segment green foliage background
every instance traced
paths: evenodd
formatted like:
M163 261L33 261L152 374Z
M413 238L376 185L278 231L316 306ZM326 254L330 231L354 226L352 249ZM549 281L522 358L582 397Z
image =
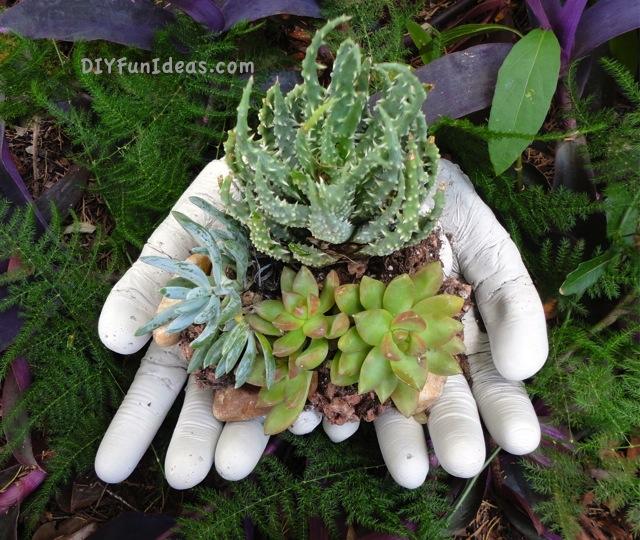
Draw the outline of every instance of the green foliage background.
M282 34L279 24L270 21L248 35L245 27L215 40L185 19L160 37L151 54L101 43L64 46L48 41L1 39L0 116L12 124L36 114L55 118L73 143L73 160L87 167L96 181L92 188L104 200L114 224L113 230L101 231L90 249L76 236L64 236L58 219L44 236L35 241L32 214L18 210L0 229L0 259L18 255L25 270L0 277L0 284L9 284L9 295L0 306L20 305L27 319L22 333L0 362L1 377L12 359L26 353L36 379L17 411L29 411L29 427L43 436L52 456L44 464L50 476L22 513L32 528L58 488L91 466L97 445L135 370L136 357L124 361L104 348L97 337L96 321L106 294L157 223L204 164L220 155L225 130L232 125L242 79L227 76L129 75L103 77L81 73L81 57L180 57L170 41L177 37L190 46L181 60L251 59L259 67L258 78L289 61L263 37ZM530 481L546 498L539 509L547 524L568 538L576 535L581 495L592 490L598 500L623 513L640 535L640 488L637 479L638 464L620 454L638 434L640 413L640 350L636 310L640 268L636 249L619 236L614 223L621 212L635 212L637 230L638 194L640 162L640 91L617 65L608 66L627 96L630 110L623 115L576 100L574 113L587 137L598 188L605 196L602 202L592 202L585 194L520 183L509 172L497 178L491 175L485 141L492 135L461 122L444 122L432 128L439 144L461 164L518 244L544 301L558 298L558 317L551 322L549 362L528 387L551 411L549 422L568 427L578 459L559 450L544 450L553 462L547 469L527 464ZM384 469L370 425L355 438L336 447L320 434L302 438L287 436L278 453L263 460L253 477L233 486L215 479L188 495L180 526L188 538L242 538L244 517L249 516L267 538L305 538L312 518L321 518L335 536L340 521L396 535L423 538L446 536L445 522L451 507L443 477L434 475L423 488L410 492L397 488ZM351 34L378 61L403 61L405 24L420 6L376 0L365 4L355 1L327 3L327 14L352 13ZM623 255L581 299L558 297L558 287L576 264L618 244ZM162 457L171 429L169 420L143 464L158 489L166 490L156 454ZM611 221L608 232L589 220L590 216L603 214ZM388 21L382 32L375 27L383 14ZM10 457L9 445L0 454L5 463ZM417 523L417 531L408 531L407 522ZM79 95L86 97L84 106L76 102ZM2 203L0 215L11 211ZM63 104L74 99L74 108Z

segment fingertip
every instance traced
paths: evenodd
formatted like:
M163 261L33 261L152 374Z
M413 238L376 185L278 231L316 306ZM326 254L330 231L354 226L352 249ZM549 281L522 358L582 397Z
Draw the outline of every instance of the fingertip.
M229 422L224 426L216 447L214 460L216 470L221 477L230 481L238 481L249 475L257 465L270 437L264 434L262 422L258 419L239 422Z
M112 446L107 439L103 439L95 457L94 464L95 472L99 479L106 483L111 484L119 483L127 479L131 474L137 464L128 459L126 455L122 455L119 451L117 447Z
M308 410L302 412L295 421L289 428L290 432L295 435L305 435L312 432L322 421L322 414L314 410Z
M415 489L421 486L426 479L429 468L429 461L428 454L423 426L412 418L407 418L394 409L389 409L373 421L379 445L384 461L391 476L400 486L409 489Z
M126 296L112 293L106 301L99 318L98 327L99 337L105 346L116 353L127 355L138 352L149 340L150 334L135 336L136 331L149 320L150 316L147 310L131 299Z
M506 379L512 381L520 381L531 377L541 369L546 361L548 354L548 342L544 315L539 316L533 314L524 320L505 321L503 325L493 325L488 329L492 355L497 371Z
M173 489L180 490L189 489L201 483L209 473L213 464L213 452L209 455L203 455L196 451L187 452L185 448L184 454L179 455L171 454L168 452L165 459L165 476L168 483Z
M497 443L507 452L514 455L523 455L531 453L539 446L541 438L541 432L539 423L535 417L532 422L530 418L520 417L510 424L498 438L494 437Z
M454 440L449 440L445 448L434 448L437 457L440 464L444 470L453 476L460 478L470 478L476 475L482 470L486 456L486 452L484 440L481 441L469 438L458 438Z
M322 425L325 432L330 440L335 443L340 443L352 436L358 429L360 424L359 420L352 422L346 422L345 424L339 425L330 423L325 416L322 421Z

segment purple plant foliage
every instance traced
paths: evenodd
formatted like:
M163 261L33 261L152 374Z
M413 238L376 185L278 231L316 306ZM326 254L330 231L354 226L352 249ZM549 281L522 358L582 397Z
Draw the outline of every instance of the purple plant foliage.
M196 21L204 25L213 31L218 32L223 30L225 25L225 17L219 6L212 0L172 0L171 5L176 7L183 11Z
M0 493L0 514L4 514L13 506L20 503L36 490L44 480L46 476L46 472L39 468L35 468L19 478L8 486L4 491Z
M575 48L573 52L573 58L579 58L588 54L602 44L622 34L640 28L640 0L600 0L585 11L577 27L575 42Z
M430 123L442 116L453 118L460 118L469 114L490 107L492 100L498 71L504 59L513 45L506 43L490 43L471 47L461 51L445 55L416 70L415 74L423 82L432 84L433 88L429 93L423 109L426 119Z
M147 49L151 47L155 32L173 19L172 13L157 6L150 0L22 0L21 2L3 12L0 16L0 31L11 30L29 38L45 38L69 41L86 41L102 39L118 43Z
M30 38L43 38L67 41L88 41L101 39L144 49L151 49L155 32L175 19L170 10L161 8L151 0L23 0L0 14L0 32L13 31ZM173 0L172 6L181 10L214 32L225 31L240 21L252 21L273 15L284 14L321 18L320 8L315 0L277 0L273 1L229 0L215 2L211 0Z
M563 3L559 0L526 0L529 8L537 20L540 27L553 30L561 45L563 67L566 68L571 61L589 54L597 47L622 34L640 27L640 0L600 0L586 10L587 0L567 0Z
M227 30L235 24L241 21L246 21L250 22L263 18L275 15L286 14L315 18L322 18L319 6L315 0L273 0L269 1L243 0L225 0L221 2L221 9L225 18L224 30Z

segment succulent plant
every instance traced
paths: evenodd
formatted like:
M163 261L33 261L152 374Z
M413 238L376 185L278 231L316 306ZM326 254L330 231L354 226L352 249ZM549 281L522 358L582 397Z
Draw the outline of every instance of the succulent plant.
M398 410L407 416L412 415L416 408L419 394L425 383L429 372L439 375L452 375L461 371L454 355L464 351L464 345L457 335L463 327L454 317L463 308L464 299L458 296L438 293L442 283L442 267L438 261L426 265L413 275L401 274L387 284L366 276L357 284L347 284L336 288L335 297L339 309L353 317L355 325L338 340L339 353L333 358L331 369L332 383L340 385L358 383L358 393L364 393L373 390L383 404L390 397Z
M190 344L194 351L188 367L189 372L215 366L217 378L235 369L236 388L244 384L252 371L259 352L254 333L244 319L241 295L247 288L247 273L249 261L249 242L244 231L214 206L202 199L193 196L190 201L215 217L223 228L206 228L180 213L172 212L175 218L201 245L193 249L194 253L205 255L211 263L211 272L207 273L197 264L157 256L143 257L144 262L176 275L160 290L164 298L171 300L171 305L160 312L137 331L135 335L142 335L162 326L169 333L179 333L193 325L204 325L203 331ZM266 370L268 384L272 382L274 369L269 369L272 363L267 360Z
M337 52L329 87L323 88L318 81L316 55L328 33L349 18L341 17L329 22L317 32L308 48L302 66L302 82L284 96L277 83L267 91L260 114L259 140L249 132L248 118L252 80L247 84L238 108L237 125L229 134L225 148L227 161L233 173L222 181L221 191L226 211L249 229L251 241L259 251L283 261L295 259L309 266L323 266L335 262L343 252L367 256L386 255L406 246L416 244L430 233L441 209L442 195L435 182L438 150L429 136L421 108L426 96L425 89L408 66L400 64L372 64L369 58L363 60L358 46L350 39L345 40ZM374 105L370 105L370 78L374 72L381 81L382 88ZM434 202L430 211L424 208L423 203L432 197Z
M254 312L245 316L246 320L258 334L276 337L269 349L278 363L274 384L269 388L264 387L260 393L261 404L273 406L265 421L265 433L276 433L284 430L292 423L305 405L313 376L312 371L325 361L330 350L329 344L347 332L351 323L347 314L342 312L331 314L335 309L334 293L340 282L336 271L330 271L325 278L322 291L310 270L303 266L297 273L287 266L282 270L280 281L282 299L262 301L253 307ZM260 377L250 379L262 387Z

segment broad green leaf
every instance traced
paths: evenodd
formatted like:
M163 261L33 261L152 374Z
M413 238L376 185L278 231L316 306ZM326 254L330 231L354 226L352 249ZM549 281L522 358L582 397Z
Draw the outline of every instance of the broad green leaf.
M458 362L454 356L443 351L427 351L426 355L428 371L436 375L447 376L458 374L462 372L462 370Z
M385 284L379 280L371 278L365 275L360 282L360 302L365 309L369 310L382 308L382 301L385 289Z
M436 261L425 265L418 270L412 277L415 287L414 303L419 301L432 296L436 294L442 285L443 277L442 264L438 261Z
M348 386L357 383L359 378L359 373L349 376L340 374L339 369L341 358L341 352L337 351L331 363L330 377L333 384L340 386Z
M356 328L352 327L342 336L340 338L337 345L339 350L347 353L361 351L367 351L372 347L364 341L358 332Z
M565 296L576 294L581 295L591 286L596 283L605 272L608 265L615 259L617 255L612 249L602 254L587 261L580 263L575 270L568 274L565 280L558 291Z
M341 353L338 368L338 372L340 376L358 376L363 362L367 355L368 351L356 351L358 352L345 353Z
M358 393L361 394L376 389L380 389L382 396L378 396L383 403L394 390L397 383L397 378L392 370L389 362L383 355L379 347L375 347L369 352L362 365L360 372L358 387Z
M359 300L359 286L356 284L346 284L340 286L335 289L335 301L340 311L348 315L352 315L362 310L362 307Z
M265 370L265 379L266 387L269 388L273 385L276 377L276 363L273 355L272 348L267 338L263 335L257 332L255 335L259 342L262 350Z
M400 381L399 381L394 391L391 395L391 399L396 407L404 416L409 417L414 413L418 405L419 391Z
M383 296L383 307L392 314L396 315L410 309L415 301L415 286L413 281L408 274L403 274L394 278L387 286Z
M306 339L306 337L301 328L296 330L292 331L277 339L273 344L273 354L278 357L286 357L298 350L303 344Z
M549 30L535 29L515 44L505 59L499 71L492 103L488 127L493 131L517 134L526 134L526 137L505 137L490 139L489 144L489 154L496 174L501 174L515 161L531 142L546 118L557 84L560 66L560 46L555 35Z

